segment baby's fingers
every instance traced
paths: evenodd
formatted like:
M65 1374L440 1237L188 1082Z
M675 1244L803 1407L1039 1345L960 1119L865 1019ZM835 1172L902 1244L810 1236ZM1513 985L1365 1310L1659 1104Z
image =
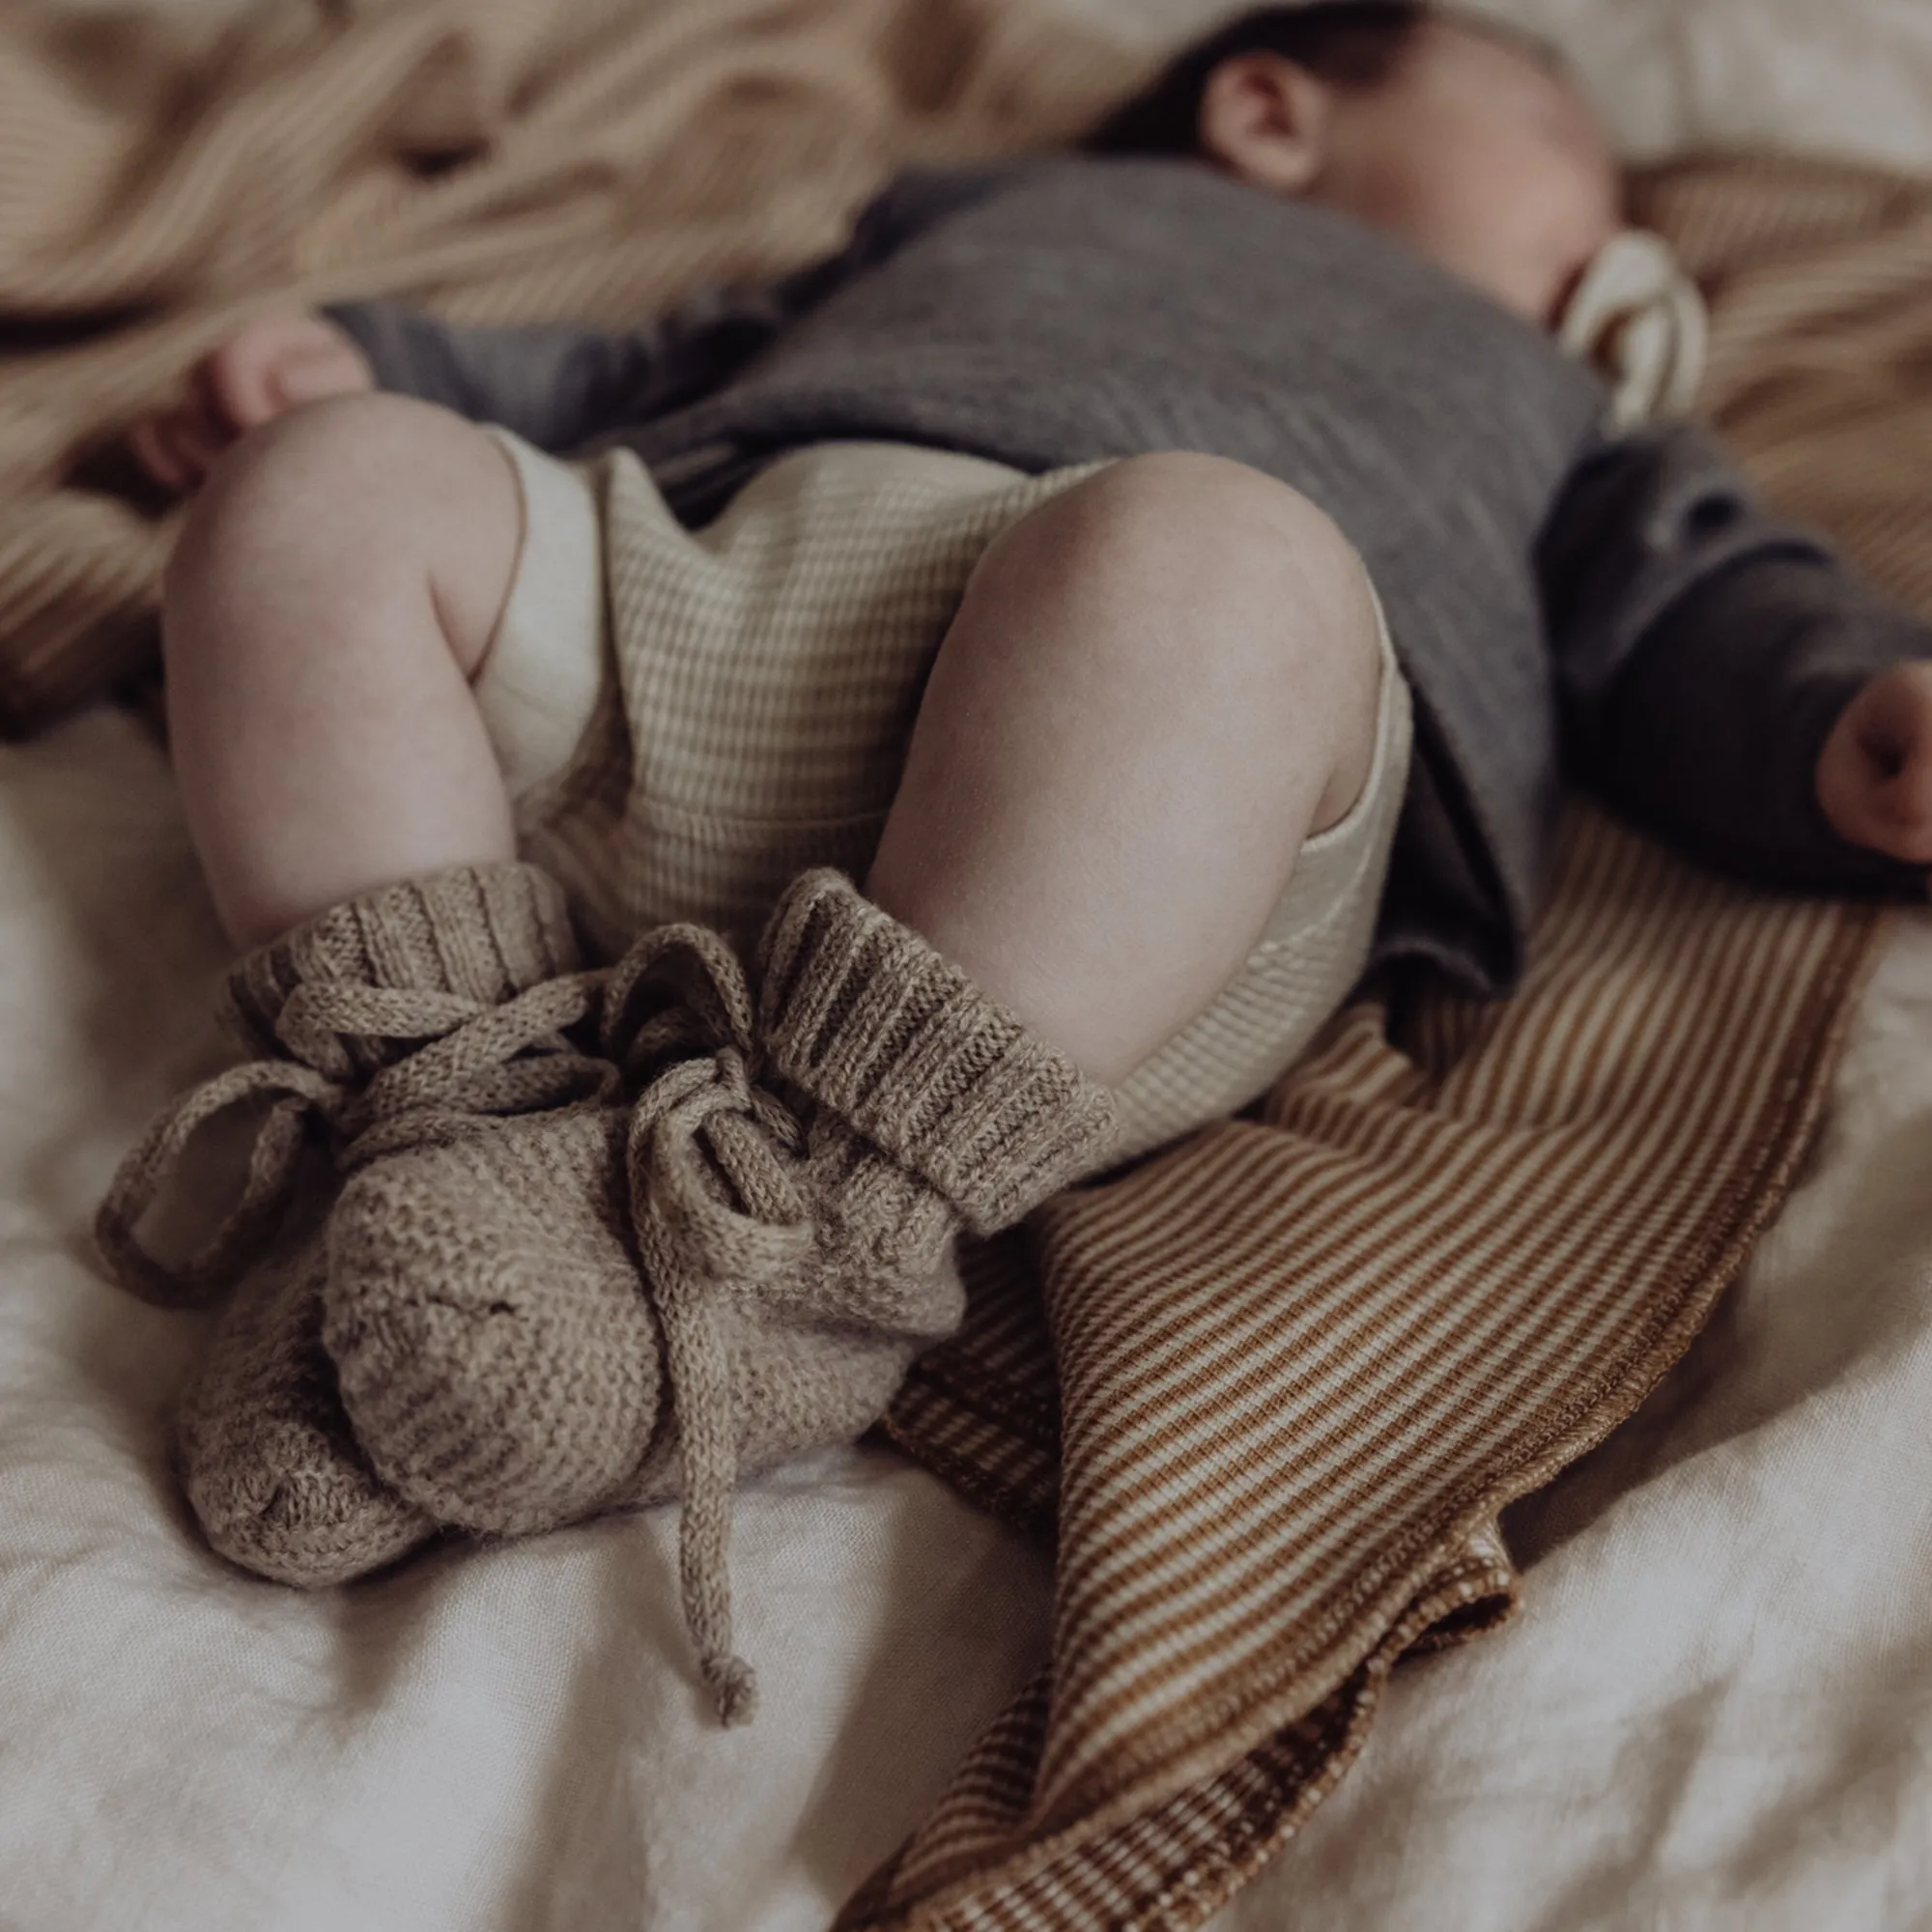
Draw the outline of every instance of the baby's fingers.
M1893 856L1914 864L1932 865L1932 759L1918 754L1889 776L1882 778L1873 789L1872 804L1876 836L1871 842Z
M156 414L138 419L128 430L128 444L143 469L155 480L170 490L181 492L190 487L188 473L173 447L164 416Z
M197 487L231 438L218 429L198 407L187 405L153 413L134 422L128 432L128 446L144 469L164 487L183 494Z
M1839 789L1828 797L1827 813L1834 829L1849 842L1913 865L1932 867L1932 821L1921 821L1911 810L1901 810L1884 796L1886 786L1883 781Z
M1827 739L1816 775L1819 801L1834 829L1846 839L1914 865L1932 865L1932 668L1915 664L1896 667L1876 678L1857 695Z
M212 415L239 435L272 420L302 404L373 388L373 376L359 349L341 329L318 315L277 311L256 318L209 356L197 372L197 383Z

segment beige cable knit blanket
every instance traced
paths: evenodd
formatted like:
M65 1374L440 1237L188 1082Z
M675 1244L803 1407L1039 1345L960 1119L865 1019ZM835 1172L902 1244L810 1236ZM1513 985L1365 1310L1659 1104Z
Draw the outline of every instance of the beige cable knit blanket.
M1053 1665L985 1737L934 1814L847 1910L851 1926L1191 1927L1253 1872L1347 1768L1399 1657L1493 1629L1518 1596L1495 1513L1612 1428L1688 1341L1776 1207L1813 1133L1839 1025L1877 923L1870 910L1765 898L1710 880L1579 810L1521 998L1501 1009L1436 997L1398 1013L1357 1006L1251 1122L1216 1128L1111 1185L1065 1198L1022 1239L979 1256L972 1325L909 1386L890 1424L899 1441L987 1504L1059 1536ZM347 0L265 14L207 48L179 29L40 23L29 10L0 27L0 704L19 728L138 668L169 521L130 493L112 434L241 315L264 300L402 290L470 322L636 314L699 280L761 272L829 246L856 199L898 159L989 152L1065 131L1130 77L1128 62L1072 28L991 0ZM1644 185L1645 213L1675 235L1718 299L1708 403L1785 507L1829 524L1893 590L1932 609L1932 546L1918 537L1917 457L1932 407L1932 190L1861 171L1768 162L1677 169Z
M193 359L265 303L403 292L464 323L515 323L577 317L620 324L702 284L755 278L831 250L864 197L900 164L992 155L1068 134L1130 81L1136 64L1105 41L1012 0L277 0L217 35L147 16L79 20L24 3L0 13L0 730L26 731L153 661L155 590L174 524L115 447L119 426L170 393Z

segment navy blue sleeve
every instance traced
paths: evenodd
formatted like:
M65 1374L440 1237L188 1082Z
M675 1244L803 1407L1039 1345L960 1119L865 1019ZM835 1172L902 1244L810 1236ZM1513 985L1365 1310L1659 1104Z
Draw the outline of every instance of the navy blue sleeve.
M1850 699L1870 677L1904 659L1932 659L1932 628L1876 595L1816 535L1768 517L1713 438L1681 427L1604 443L1577 469L1541 537L1539 564L1570 767L1612 805L1703 862L1764 884L1810 889L1922 892L1921 871L1839 838L1816 803L1815 771L1826 737Z

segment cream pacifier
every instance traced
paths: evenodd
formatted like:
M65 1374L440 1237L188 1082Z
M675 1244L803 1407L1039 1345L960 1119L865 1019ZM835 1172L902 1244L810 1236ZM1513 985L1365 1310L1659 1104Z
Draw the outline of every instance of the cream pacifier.
M1592 260L1564 310L1556 335L1562 347L1605 375L1612 389L1608 419L1615 430L1628 431L1656 418L1687 415L1695 397L1708 348L1708 320L1702 298L1661 237L1643 230L1623 230Z

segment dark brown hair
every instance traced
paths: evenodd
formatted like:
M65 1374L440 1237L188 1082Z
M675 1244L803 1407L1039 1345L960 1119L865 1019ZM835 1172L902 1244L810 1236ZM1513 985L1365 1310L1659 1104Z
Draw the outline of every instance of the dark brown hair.
M1314 0L1314 4L1264 7L1237 17L1182 50L1138 94L1115 111L1079 144L1084 151L1098 154L1191 156L1200 153L1199 125L1204 93L1214 71L1228 60L1252 52L1276 53L1335 86L1367 89L1380 85L1394 73L1422 27L1439 14L1423 0Z

